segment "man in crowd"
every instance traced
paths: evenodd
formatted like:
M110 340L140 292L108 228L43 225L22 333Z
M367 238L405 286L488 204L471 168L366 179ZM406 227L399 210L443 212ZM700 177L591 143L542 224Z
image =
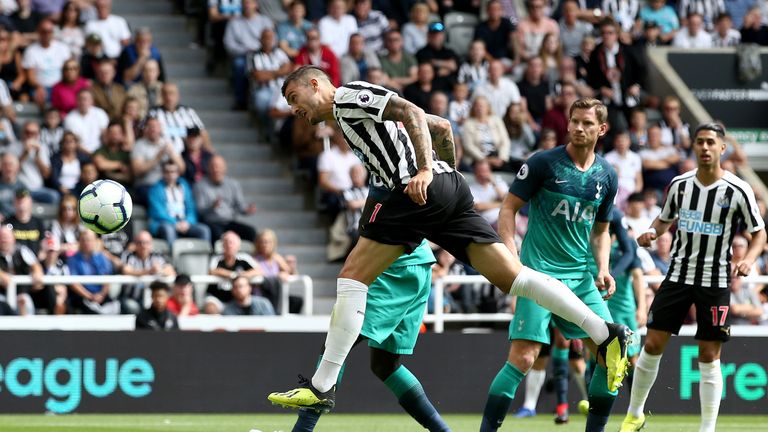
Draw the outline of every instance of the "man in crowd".
M236 220L237 215L250 215L256 212L255 204L246 204L241 186L236 180L227 176L227 164L224 158L217 155L212 158L209 165L208 177L195 184L194 189L194 196L199 216L203 222L209 226L212 239L218 239L224 231L234 231L241 238L254 242L256 237L256 231L253 226Z
M176 316L168 309L168 305L170 288L165 282L155 281L150 284L152 303L150 307L141 311L136 318L136 329L161 331L178 330L179 326Z

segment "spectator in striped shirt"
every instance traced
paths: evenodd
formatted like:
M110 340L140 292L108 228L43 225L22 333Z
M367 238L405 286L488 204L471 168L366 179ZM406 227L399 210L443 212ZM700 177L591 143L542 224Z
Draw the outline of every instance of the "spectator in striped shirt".
M733 19L729 13L725 12L718 15L715 21L714 30L712 34L712 43L713 47L728 47L737 46L741 40L741 33L737 30L733 28Z
M377 52L383 48L383 37L389 26L389 21L385 15L379 10L372 10L372 4L371 0L355 0L353 12L356 19L358 28L357 33L363 37L365 46L372 52Z
M270 133L271 126L267 114L274 95L279 90L285 76L292 70L292 63L287 54L281 49L276 47L276 41L275 32L271 29L265 29L261 36L261 49L253 54L251 61L251 74L254 107L265 129Z
M224 36L224 45L232 61L232 81L235 92L237 109L246 105L247 90L247 53L261 49L261 34L264 29L275 27L271 20L257 12L258 4L257 0L242 0L242 16L232 19L228 22Z
M161 254L153 251L153 236L147 231L142 231L135 235L133 243L135 247L133 251L126 251L121 258L123 265L121 274L132 276L143 276L174 277L176 273L170 262ZM142 283L126 284L122 286L119 297L122 313L137 313L143 308L144 302L146 285Z
M163 137L171 142L176 153L181 154L184 149L184 140L188 129L196 127L200 130L204 145L206 149L212 150L212 147L209 135L202 121L197 114L194 108L179 104L179 90L177 85L173 83L164 83L161 93L163 104L150 109L148 113L148 117L158 118L162 131Z
M718 14L726 12L725 0L679 0L678 5L678 16L682 18L686 18L682 24L688 26L688 21L693 14L699 15L703 21L703 26L706 31L712 31L714 27L714 23Z

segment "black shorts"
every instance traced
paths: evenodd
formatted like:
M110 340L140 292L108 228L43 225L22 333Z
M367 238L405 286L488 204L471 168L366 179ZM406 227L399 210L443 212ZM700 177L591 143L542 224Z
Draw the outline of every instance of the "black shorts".
M426 238L444 248L461 261L469 263L465 249L472 243L496 243L502 241L487 221L474 210L474 200L466 181L458 172L451 173L435 174L428 189L427 202L423 207L415 203L403 192L404 187L390 191L380 188L371 188L369 195L360 220L360 235L383 244L401 245L405 247L406 253L410 253Z
M730 304L730 289L726 288L695 286L664 280L652 303L648 319L647 328L678 334L683 322L693 303L696 307L697 332L694 338L698 340L727 342L730 337L730 321L728 316Z

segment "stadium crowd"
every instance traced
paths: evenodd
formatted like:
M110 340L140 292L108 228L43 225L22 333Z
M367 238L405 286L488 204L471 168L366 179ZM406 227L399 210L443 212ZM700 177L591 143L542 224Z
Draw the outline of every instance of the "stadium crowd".
M532 153L567 143L568 108L579 97L596 97L608 105L610 129L599 150L620 174L617 202L635 236L644 231L656 215L664 188L676 174L692 169L690 127L681 117L681 103L676 97L649 93L646 48L659 45L695 48L734 46L744 42L768 45L768 2L751 0L609 1L426 0L422 1L339 0L309 2L281 0L201 0L198 43L210 47L208 71L214 73L224 64L231 78L236 110L252 110L264 137L293 157L295 171L306 178L329 227L328 259L342 260L357 239L357 225L368 190L365 171L334 124L307 127L293 118L280 90L283 78L298 66L312 64L326 71L335 85L363 79L396 92L429 112L452 120L461 169L470 178L477 209L493 224L514 174ZM273 314L278 307L280 285L297 272L295 258L277 254L277 239L273 231L241 222L237 217L257 211L254 205L245 201L239 181L227 175L227 165L194 108L180 104L179 88L167 74L150 28L131 28L126 19L111 13L111 0L33 1L3 1L0 18L0 219L4 225L0 232L0 285L8 286L8 275L121 274L175 277L175 283L123 286L113 299L108 285L63 285L19 287L18 311L2 306L7 313L137 313L150 328L173 328L175 321L165 313ZM79 225L75 199L84 186L101 177L126 184L138 205L146 207L147 227L99 237ZM174 244L184 238L199 239L206 254L213 250L209 273L227 280L207 288L205 298L193 299L189 275L176 274ZM451 285L445 310L463 312L510 310L511 306L490 287ZM732 286L734 309L745 323L768 323L768 288L736 282ZM665 234L652 251L638 249L645 275L665 274L672 238ZM474 272L444 251L438 251L433 277ZM723 165L731 171L748 162L736 141L731 136ZM42 113L39 120L17 123L14 102L36 103ZM46 221L32 214L33 202L58 208ZM264 275L264 283L252 286L247 278ZM755 271L765 275L768 266L763 259ZM519 221L520 239L525 234L525 221ZM740 239L732 250L737 257Z

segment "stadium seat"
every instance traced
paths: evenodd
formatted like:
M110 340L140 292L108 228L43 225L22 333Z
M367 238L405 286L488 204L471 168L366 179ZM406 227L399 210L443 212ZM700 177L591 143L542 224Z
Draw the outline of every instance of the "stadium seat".
M456 52L460 56L466 56L469 50L470 45L474 36L474 27L457 25L452 27L447 27L447 41L446 46Z
M459 26L472 27L474 31L474 26L478 24L478 17L474 15L469 13L457 12L450 12L445 14L444 21L444 25L449 29L453 27Z
M57 218L58 214L58 205L52 204L34 203L33 208L33 215L41 219L46 220L53 220Z
M203 275L208 274L209 261L210 257L211 249L210 243L204 240L191 238L181 238L174 241L172 246L173 256L172 260L177 273L185 273L191 275Z
M241 245L239 251L245 253L252 255L255 251L255 244L248 240L241 240ZM213 250L215 254L223 254L223 243L221 239L220 239L215 242Z
M153 238L152 251L163 255L166 257L170 257L170 245L166 240L157 238Z

